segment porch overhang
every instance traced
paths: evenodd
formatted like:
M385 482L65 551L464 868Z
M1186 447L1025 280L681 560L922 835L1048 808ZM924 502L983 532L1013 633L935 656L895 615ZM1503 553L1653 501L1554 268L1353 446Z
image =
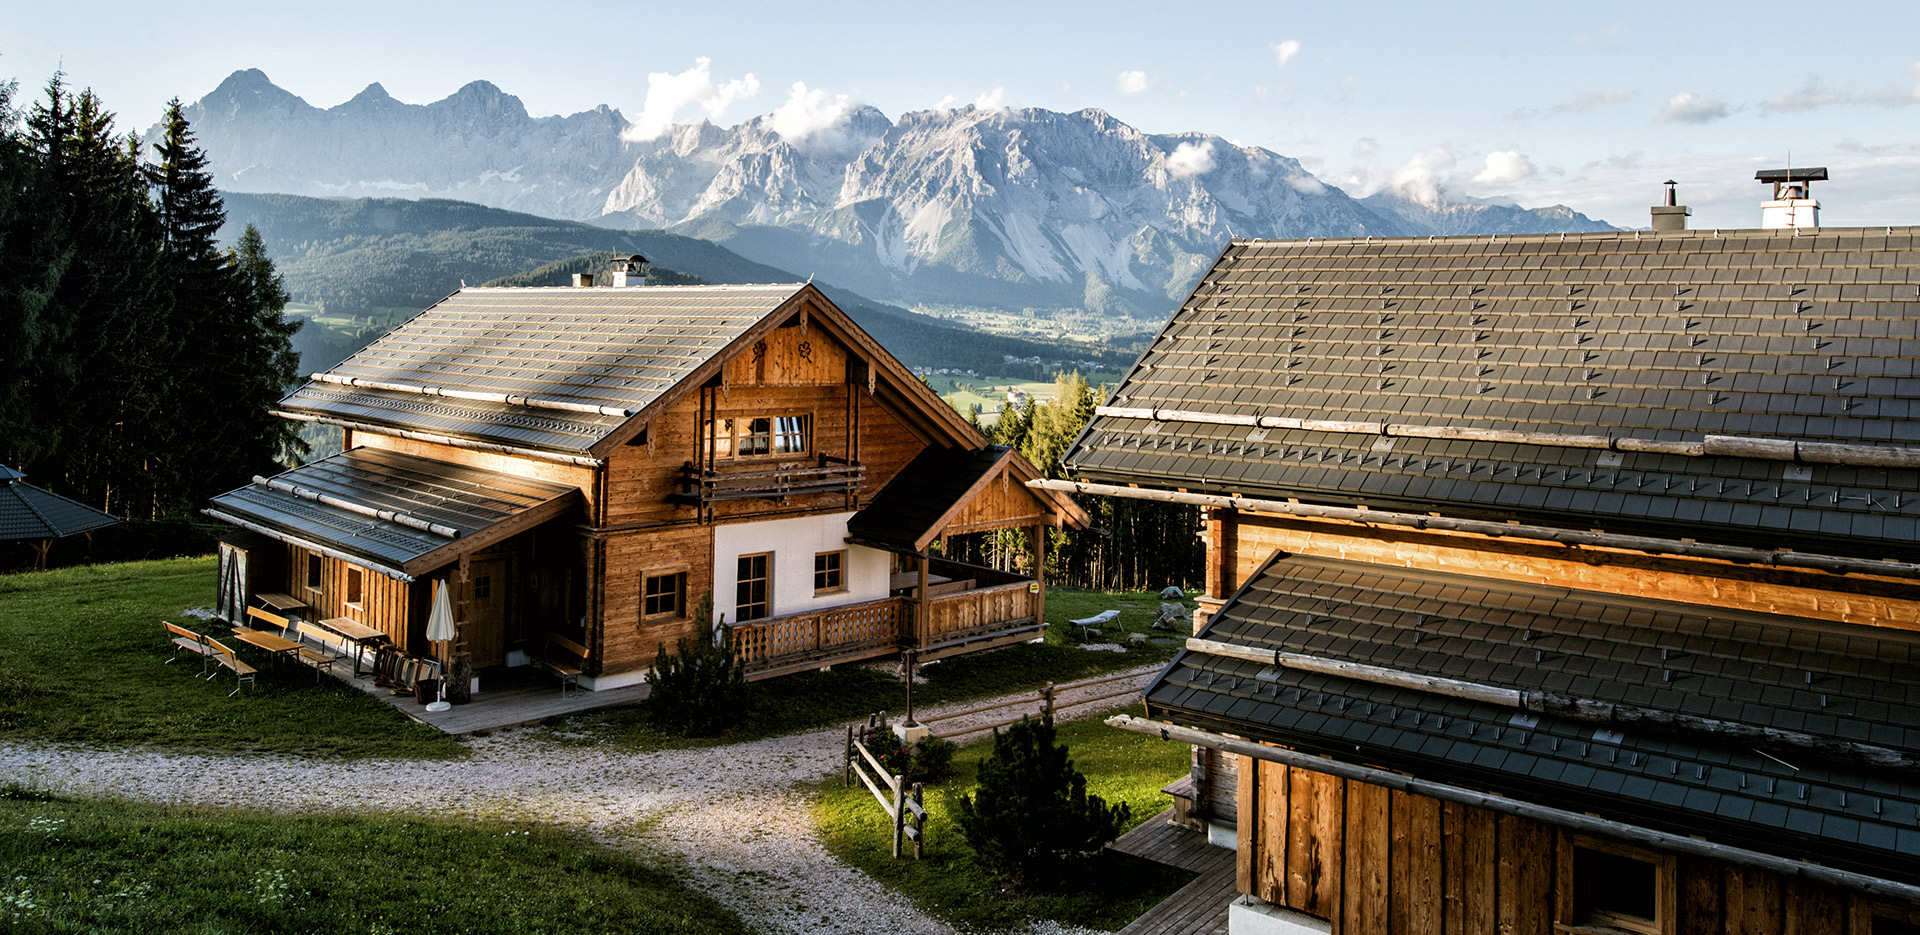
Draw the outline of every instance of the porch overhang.
M204 513L253 532L363 566L401 580L411 580L459 558L547 522L579 504L579 489L509 474L364 447L306 465L217 496Z
M991 446L975 451L930 448L914 459L862 510L848 520L848 542L904 554L924 555L930 544L941 536L1040 525L1081 529L1090 524L1090 518L1068 495L1027 485L1039 476L1026 459L1009 447Z

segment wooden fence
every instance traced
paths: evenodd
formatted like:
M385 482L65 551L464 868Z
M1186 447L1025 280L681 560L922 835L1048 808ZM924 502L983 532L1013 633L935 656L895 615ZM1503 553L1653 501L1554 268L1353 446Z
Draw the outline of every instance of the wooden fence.
M900 639L904 600L891 599L733 625L738 657L750 670L787 659L812 655L832 655L835 651L894 646Z
M933 730L934 734L948 740L1009 726L1028 716L1024 713L991 723L943 731L936 724L994 710L1039 704L1037 716L1044 717L1054 712L1056 696L1061 692L1123 680L1142 678L1138 672L1090 679L1059 686L1049 683L1034 696L978 706L919 720L921 724ZM1073 707L1140 693L1137 689L1129 688L1071 702Z
M915 860L923 857L926 814L923 783L914 783L909 787L905 782L903 774L890 774L865 744L865 735L875 730L890 730L883 712L870 717L866 730L857 734L854 725L847 726L843 785L850 786L856 775L872 794L892 821L892 857L901 858L903 839L912 841ZM891 793L891 797L881 790L882 783Z
M1015 623L1033 621L1037 596L1030 588L1031 582L1020 581L931 597L928 606L928 644L937 644L956 635L978 630L1005 629Z

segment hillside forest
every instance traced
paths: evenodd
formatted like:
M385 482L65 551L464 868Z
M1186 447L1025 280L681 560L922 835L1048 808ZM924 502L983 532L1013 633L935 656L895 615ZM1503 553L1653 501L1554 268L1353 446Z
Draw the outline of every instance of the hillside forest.
M38 100L22 106L15 83L0 84L0 461L25 472L30 481L127 519L191 516L209 497L299 454L294 428L269 412L298 370L289 341L297 325L283 319L286 292L257 230L242 229L229 249L219 246L224 207L177 100L170 105L157 140L115 132L113 114L91 90L74 91L56 74Z

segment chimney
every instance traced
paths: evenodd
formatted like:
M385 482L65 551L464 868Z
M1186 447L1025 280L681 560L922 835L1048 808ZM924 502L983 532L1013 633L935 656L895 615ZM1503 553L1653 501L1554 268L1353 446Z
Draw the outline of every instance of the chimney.
M642 286L646 284L647 277L646 270L648 262L642 255L633 255L615 262L612 274L612 287L619 288Z
M593 274L583 274L577 273L572 275L572 285L576 288L593 288L595 279Z
M1762 203L1761 229L1814 228L1819 228L1819 203L1810 195L1810 182L1828 180L1828 170L1824 167L1809 167L1757 171L1754 179L1773 185L1773 199Z
M1652 207L1651 212L1652 231L1657 232L1675 232L1687 230L1686 218L1690 215L1690 207L1677 204L1676 181L1669 180L1664 183L1666 187L1665 204Z

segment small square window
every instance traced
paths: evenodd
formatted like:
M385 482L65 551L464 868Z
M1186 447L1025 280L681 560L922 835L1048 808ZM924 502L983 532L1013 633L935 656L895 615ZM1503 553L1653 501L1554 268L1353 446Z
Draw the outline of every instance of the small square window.
M737 561L735 614L737 622L764 618L770 615L770 553L740 556Z
M484 600L491 597L491 575L482 575L474 578L472 597L477 600Z
M305 585L307 589L316 591L322 588L322 571L323 567L321 555L313 554L307 554L305 565Z
M1672 935L1675 927L1674 886L1675 862L1671 855L1583 835L1572 835L1563 839L1561 921L1572 926L1595 931L1636 933L1640 935Z
M363 573L361 569L348 567L346 577L346 586L345 603L357 607L363 603Z
M845 591L844 567L846 551L816 553L814 564L814 589L816 594Z
M669 574L645 577L643 583L643 617L651 618L683 615L685 606L684 593L686 577L684 571Z

